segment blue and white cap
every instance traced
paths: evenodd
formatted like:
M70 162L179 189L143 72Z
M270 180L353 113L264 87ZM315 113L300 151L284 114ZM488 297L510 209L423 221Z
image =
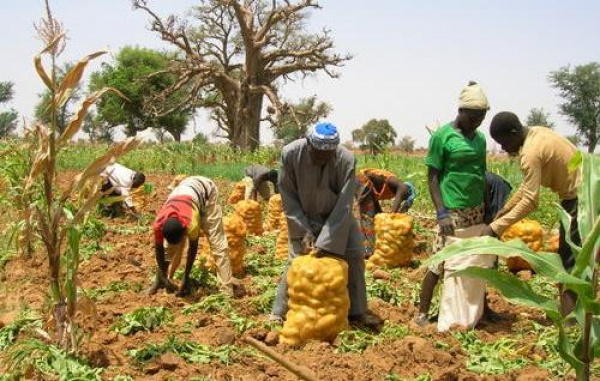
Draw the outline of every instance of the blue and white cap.
M340 143L340 139L338 131L336 126L330 123L326 122L320 122L315 125L309 130L307 134L307 138L309 142L312 146L318 150L327 151L335 150Z

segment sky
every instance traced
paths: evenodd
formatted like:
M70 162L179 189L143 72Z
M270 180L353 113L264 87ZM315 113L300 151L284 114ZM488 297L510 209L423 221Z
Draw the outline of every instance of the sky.
M548 82L549 73L566 65L578 65L600 60L600 0L502 0L492 1L460 0L412 1L398 0L320 0L323 9L312 12L308 27L314 30L330 28L338 52L353 54L354 58L340 69L341 76L338 80L321 75L281 87L281 97L292 101L312 94L331 104L334 110L328 119L340 128L343 140L348 140L352 130L360 127L370 119L388 119L399 135L415 137L418 146L426 146L429 137L425 127L447 122L455 118L460 90L470 79L480 82L492 107L480 129L486 134L492 117L498 111L513 111L524 120L530 109L542 107L550 112L559 132L569 136L576 130L558 111L559 98ZM67 26L69 41L62 60L74 60L96 50L107 49L115 54L122 46L133 45L160 49L169 47L148 29L148 19L144 13L132 9L130 0L52 0L51 4L55 16ZM35 72L31 59L42 48L32 26L42 15L42 0L0 0L0 23L5 31L0 38L0 81L14 81L16 94L11 104L21 115L30 118L42 85ZM147 0L159 15L182 14L200 0ZM204 113L200 114L189 128L188 138L196 131L210 132L215 129ZM272 135L265 126L261 131L261 139L268 144ZM99 62L91 66L90 72L98 68ZM110 63L111 55L104 60Z

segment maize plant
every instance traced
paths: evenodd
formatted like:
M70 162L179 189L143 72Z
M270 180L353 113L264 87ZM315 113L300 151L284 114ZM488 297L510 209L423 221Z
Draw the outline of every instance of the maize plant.
M470 267L455 274L477 277L486 280L510 301L531 307L542 309L558 330L558 349L561 356L575 371L578 381L586 381L590 379L590 367L595 357L600 356L600 302L597 298L598 294L598 264L600 260L600 157L590 154L577 153L570 164L570 170L581 170L581 183L578 190L578 211L577 220L583 245L579 246L570 241L570 231L567 227L566 238L575 256L575 265L570 271L566 271L559 256L555 253L536 253L519 240L504 242L488 237L481 237L463 240L447 247L428 260L424 265L435 264L456 256L488 254L492 253L505 258L516 256L528 262L537 274L552 283L558 283L577 295L577 304L573 314L581 333L572 340L565 330L565 322L571 315L563 316L558 301L535 292L527 283L512 275L494 270ZM563 227L571 226L571 218L567 212L561 209Z
M82 234L81 227L87 217L88 213L97 203L101 196L99 175L111 161L137 146L138 140L130 139L113 146L104 154L94 160L61 190L57 183L57 155L80 129L83 121L89 109L103 94L114 89L106 88L93 93L83 100L62 133L58 134L57 121L58 110L63 107L82 78L85 69L90 60L100 56L106 52L97 52L85 57L73 66L61 81L56 80L56 59L64 49L65 43L64 27L52 15L46 0L47 15L36 28L46 46L34 59L36 71L50 92L51 98L49 113L53 117L48 125L37 123L28 128L32 137L30 149L34 153L30 170L25 179L24 192L35 190L38 184L41 189L40 201L31 206L32 218L47 253L51 293L53 300L53 315L51 321L55 324L57 344L65 350L76 350L75 321L77 310L77 274L79 262L79 245ZM51 72L47 71L42 60L43 56L51 59ZM73 205L72 200L77 200Z
M6 210L19 210L19 217L12 220L18 221L11 230L7 246L13 246L13 238L17 237L16 241L19 254L28 257L32 254L32 248L31 205L37 201L34 197L40 198L40 192L36 190L30 189L26 192L24 188L23 178L27 176L32 164L32 154L29 148L32 137L27 134L24 139L25 143L16 142L12 142L0 152L0 180L2 183L2 190L0 200L0 204L5 204L11 207Z

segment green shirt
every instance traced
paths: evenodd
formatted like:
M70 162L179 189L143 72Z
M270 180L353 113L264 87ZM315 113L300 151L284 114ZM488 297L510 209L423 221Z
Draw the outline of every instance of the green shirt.
M460 209L476 207L484 203L486 160L486 141L484 135L477 130L473 139L467 138L451 124L446 124L433 133L430 139L426 165L440 171L441 192L444 206L450 209Z

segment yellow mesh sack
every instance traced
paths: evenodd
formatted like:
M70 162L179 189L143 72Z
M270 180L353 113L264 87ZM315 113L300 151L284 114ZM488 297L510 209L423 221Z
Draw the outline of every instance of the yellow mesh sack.
M328 257L317 258L313 253L298 257L292 261L287 277L288 282L289 308L284 325L281 331L280 342L286 345L300 345L311 339L332 342L340 332L348 327L348 314L350 303L347 287L348 281L348 264L340 258Z
M261 208L259 202L252 200L244 200L239 202L235 206L235 213L241 217L245 223L248 230L248 234L260 236L263 232L262 223L262 213Z
M524 219L509 227L503 234L501 238L502 241L509 241L513 239L520 239L533 251L537 252L541 250L543 246L543 229L539 222L529 219ZM506 265L511 272L517 272L523 270L531 270L531 267L529 263L523 259L518 257L510 257L506 259Z
M245 198L245 190L246 186L244 182L242 181L241 181L234 184L234 188L228 199L228 203L231 205L234 205Z
M284 260L288 258L288 252L289 248L288 245L288 232L287 219L283 211L280 216L280 227L276 242L276 247L275 254L277 258Z
M227 238L229 255L233 275L241 275L245 272L244 261L246 250L246 239L247 229L243 220L237 214L233 214L223 218L224 230ZM201 256L204 257L206 267L213 271L216 271L216 263L210 251L210 247L207 239L203 236L202 243L202 252Z
M283 212L282 200L280 194L276 194L271 196L268 203L269 207L267 217L265 221L264 228L265 231L271 231L280 229L281 215Z
M414 219L406 214L394 213L380 213L375 216L375 228L376 240L375 249L367 264L367 268L382 267L389 267L408 266L411 262L413 257L414 243L414 236L413 229Z

